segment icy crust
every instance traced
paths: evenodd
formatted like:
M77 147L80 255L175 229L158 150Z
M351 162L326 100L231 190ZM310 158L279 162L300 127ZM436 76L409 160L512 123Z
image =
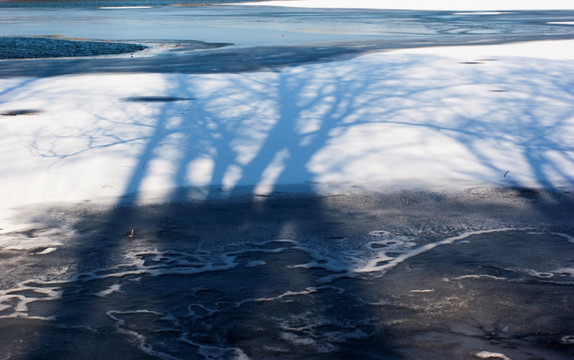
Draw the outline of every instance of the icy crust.
M122 42L94 41L74 40L56 38L36 37L0 37L0 59L20 59L43 58L72 57L85 57L131 53L143 50L148 46L138 44Z

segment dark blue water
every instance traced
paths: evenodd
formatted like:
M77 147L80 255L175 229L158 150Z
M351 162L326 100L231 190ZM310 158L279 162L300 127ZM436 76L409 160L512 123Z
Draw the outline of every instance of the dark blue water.
M189 5L187 6L210 4L235 3L258 1L262 0L21 0L17 1L9 0L0 0L0 7L52 7L79 8L102 7L107 7L152 6Z

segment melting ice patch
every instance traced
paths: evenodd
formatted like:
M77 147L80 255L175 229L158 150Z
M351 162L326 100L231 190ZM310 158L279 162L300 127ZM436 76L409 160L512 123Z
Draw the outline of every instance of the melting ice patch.
M369 232L369 236L373 238L374 240L367 243L367 249L372 250L371 259L365 264L354 271L360 272L368 272L383 271L387 269L390 262L400 255L408 254L416 245L414 238L406 236L395 236L390 232L383 230Z
M114 284L107 289L99 292L95 294L96 296L101 297L105 297L116 292L122 291L121 290L121 285L117 284Z
M4 290L0 290L0 319L5 318L25 318L41 320L53 320L56 318L52 315L29 314L29 304L34 303L39 301L43 302L47 302L61 299L62 291L60 287L54 284L48 282L32 281L27 281L19 284L13 288Z

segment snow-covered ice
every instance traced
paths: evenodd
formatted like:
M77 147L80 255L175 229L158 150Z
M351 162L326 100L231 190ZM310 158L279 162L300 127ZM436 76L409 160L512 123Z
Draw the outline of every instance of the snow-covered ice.
M84 75L38 78L1 79L0 114L24 110L24 115L0 117L3 136L0 140L2 228L9 229L13 221L7 220L11 210L31 203L68 202L132 195L136 193L169 196L177 187L188 187L195 198L225 195L249 186L252 192L270 193L279 185L300 185L298 189L319 193L344 192L358 186L366 190L423 188L480 185L532 186L568 190L574 183L574 94L573 40L476 47L423 48L370 54L344 61L304 65L275 72L194 75L178 74L124 74ZM138 97L157 101L129 101Z

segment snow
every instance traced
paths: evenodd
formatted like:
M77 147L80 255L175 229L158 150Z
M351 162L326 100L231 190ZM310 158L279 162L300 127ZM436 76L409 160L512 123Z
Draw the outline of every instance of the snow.
M495 353L486 351L482 351L480 352L475 354L476 356L477 357L481 359L495 359L506 360L510 360L510 358L504 355L499 353Z
M362 190L453 188L480 185L509 186L536 186L554 189L574 188L574 41L562 40L491 46L424 48L375 53L341 61L297 66L277 72L258 72L235 74L96 74L53 77L0 79L0 114L13 114L0 117L0 199L0 227L4 233L12 231L20 220L18 213L27 206L56 202L107 201L116 203L127 195L135 194L130 203L230 196L242 193L265 194L290 188L313 193L335 193ZM353 7L425 5L431 2L309 1L272 2L276 5ZM500 6L491 8L493 2L481 1L481 9L513 8L517 1L497 2ZM546 1L545 6L561 8L560 1ZM454 3L432 2L437 8Z

